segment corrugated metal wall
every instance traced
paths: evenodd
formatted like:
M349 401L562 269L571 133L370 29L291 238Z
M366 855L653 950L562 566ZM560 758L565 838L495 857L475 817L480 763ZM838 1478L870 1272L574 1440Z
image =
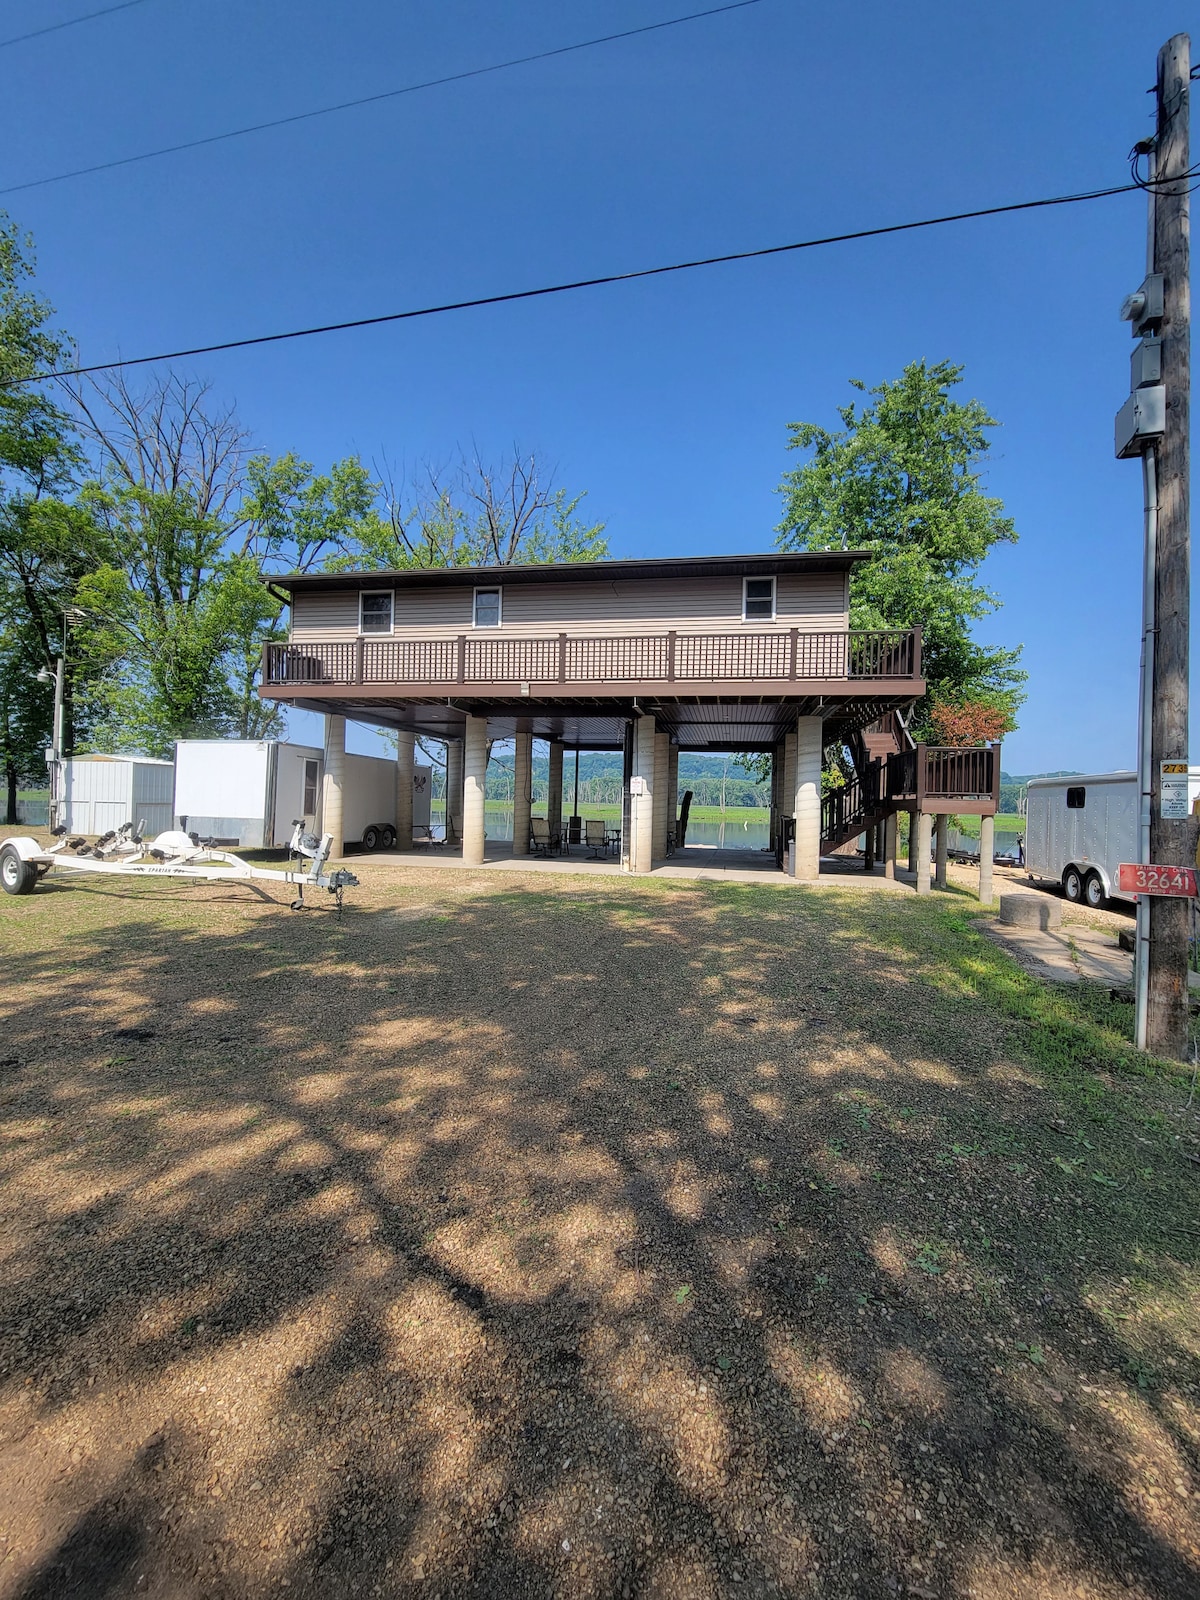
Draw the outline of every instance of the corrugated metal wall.
M113 758L73 758L63 762L65 811L62 820L70 832L92 838L127 823L145 823L148 836L171 828L174 764L117 757Z
M638 579L530 584L508 579L498 570L497 583L503 590L502 634L527 636L552 635L560 631L612 635L664 632L671 629L704 632L759 630L797 626L814 631L846 628L848 615L848 585L844 574L781 574L777 581L777 622L742 622L742 579L734 576L703 579ZM407 637L441 637L472 630L473 590L447 586L395 591L395 631ZM290 637L295 641L310 642L355 638L358 631L358 591L295 596Z

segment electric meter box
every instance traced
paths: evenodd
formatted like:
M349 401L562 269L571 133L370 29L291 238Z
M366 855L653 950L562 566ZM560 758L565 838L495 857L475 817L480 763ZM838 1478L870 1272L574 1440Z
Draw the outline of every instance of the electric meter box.
M1117 415L1115 426L1115 453L1118 458L1132 458L1141 454L1146 444L1163 435L1165 431L1165 387L1160 384L1134 390Z

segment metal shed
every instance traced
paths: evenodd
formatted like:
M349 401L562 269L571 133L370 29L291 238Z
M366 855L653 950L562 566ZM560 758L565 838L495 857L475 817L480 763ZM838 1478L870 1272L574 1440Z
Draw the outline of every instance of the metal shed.
M94 838L129 821L151 836L173 827L174 762L139 756L93 754L73 757L63 762L63 807L60 819L71 833Z

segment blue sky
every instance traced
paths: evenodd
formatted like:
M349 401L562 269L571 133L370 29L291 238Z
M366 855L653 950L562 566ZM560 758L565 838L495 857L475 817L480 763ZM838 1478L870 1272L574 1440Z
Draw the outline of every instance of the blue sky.
M1190 19L1177 4L1008 0L1003 7L889 0L826 7L767 0L742 11L173 157L0 198L38 243L40 285L91 362L1121 182L1130 144L1149 131L1156 49ZM344 454L446 462L461 444L497 456L515 442L543 453L607 528L614 556L750 551L772 547L789 420L834 421L851 376L878 383L914 358L962 362L966 388L1001 420L987 477L1022 534L985 569L1006 604L980 636L1024 645L1031 695L1004 757L1009 771L1124 767L1134 760L1140 580L1140 471L1112 457L1112 417L1127 393L1130 338L1115 309L1144 272L1144 204L1138 194L487 310L200 359L188 364L237 407L263 449L296 451L322 466ZM0 186L688 12L699 0L618 0L608 3L341 0L146 0L142 5L4 50ZM45 0L36 7L0 6L0 38L88 11L85 1Z

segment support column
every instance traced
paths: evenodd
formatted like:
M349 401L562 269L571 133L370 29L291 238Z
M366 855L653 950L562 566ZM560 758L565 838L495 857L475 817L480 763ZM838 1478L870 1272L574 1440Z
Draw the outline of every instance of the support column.
M653 798L656 732L654 716L642 715L634 722L633 767L632 783L643 792L631 792L629 872L649 873L652 869L653 833Z
M798 879L817 879L820 868L821 819L821 771L823 747L823 718L810 716L797 718L796 734L788 736L792 745L794 765L794 790L795 840L793 875Z
M321 831L332 836L331 858L341 858L344 849L343 804L345 773L345 717L338 715L327 715L325 721L325 741Z
M770 845L773 850L778 851L778 830L780 829L783 758L781 744L776 744L771 753L770 822Z
M402 851L411 851L413 843L413 821L415 737L411 732L397 731L396 783L396 820L397 848Z
M886 879L894 880L896 875L898 834L898 812L892 811L887 816L884 822L884 875Z
M663 731L657 731L655 736L653 791L653 840L652 847L654 860L663 860L666 855L666 840L668 828L667 806L669 750L669 735Z
M463 776L462 823L463 859L467 865L482 866L485 859L485 798L487 755L487 719L468 714L463 742L458 748L461 752L461 768Z
M940 890L947 889L948 837L948 815L940 812L937 816L936 837L936 854L935 887Z
M993 900L993 869L995 816L981 816L979 880L979 898L981 905L990 906Z
M549 741L547 820L548 827L552 840L558 840L562 830L562 800L564 747L562 741Z
M463 745L461 740L448 740L446 750L446 788L445 807L447 840L460 845L463 837Z
M925 812L919 812L916 819L917 825L915 832L917 840L916 870L916 892L920 895L927 895L930 891L932 816Z
M680 753L678 744L670 742L668 748L667 799L667 824L669 833L675 838L676 846L678 846L678 831L677 827L678 811L678 787L679 757Z
M516 731L514 742L514 799L513 822L513 856L528 856L530 847L530 822L532 806L532 735L528 732Z
M918 814L914 811L908 813L909 823L908 852L908 870L915 873L917 869L918 843Z
M871 821L866 824L864 839L864 871L872 874L877 857L877 825L875 821Z

